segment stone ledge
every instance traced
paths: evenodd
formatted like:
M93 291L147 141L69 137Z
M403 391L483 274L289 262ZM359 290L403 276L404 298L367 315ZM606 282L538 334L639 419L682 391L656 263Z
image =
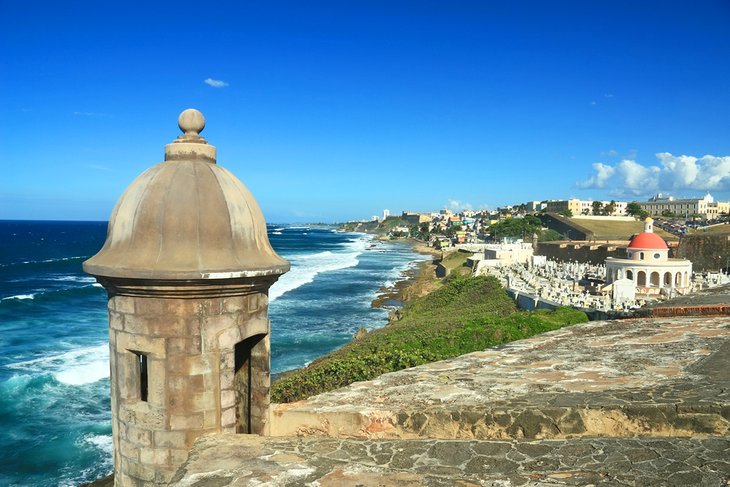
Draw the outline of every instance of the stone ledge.
M271 433L275 436L306 435L370 438L555 438L598 435L628 436L729 435L730 426L730 317L707 318L653 318L597 322L579 325L448 360L384 375L374 380L355 384L296 403L272 406Z
M201 438L196 442L189 459L177 472L170 485L176 487L216 487L254 485L340 487L347 486L482 486L603 486L624 485L647 486L725 486L730 478L730 438L675 438L671 440L652 438L590 438L566 440L520 441L371 440L358 440L319 438L277 438L248 435L216 435Z

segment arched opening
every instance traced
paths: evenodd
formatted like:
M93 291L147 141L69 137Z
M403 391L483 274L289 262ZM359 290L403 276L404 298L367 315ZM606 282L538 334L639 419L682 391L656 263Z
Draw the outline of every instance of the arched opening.
M234 351L234 383L236 419L236 433L260 434L264 433L269 405L270 369L268 343L268 335L260 334L250 337L236 344Z
M623 278L623 269L620 269L620 268L616 270L616 279L620 279Z
M672 276L671 272L665 272L664 277L664 285L667 287L672 287Z
M655 271L656 272L651 273L650 278L651 285L655 287L659 287L660 285L660 275L659 273Z
M626 278L632 280L633 282L634 275L633 277L633 272L631 270L627 270L626 273Z
M644 252L640 252L640 260L644 260Z
M682 274L681 272L677 272L675 276L675 287L683 287L682 284Z
M639 271L637 274L637 286L645 287L646 285L646 273L643 271Z

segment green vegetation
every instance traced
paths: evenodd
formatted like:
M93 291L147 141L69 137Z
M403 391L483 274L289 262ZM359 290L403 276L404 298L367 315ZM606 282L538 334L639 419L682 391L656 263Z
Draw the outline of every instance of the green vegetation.
M628 215L633 216L637 218L643 220L650 214L641 208L638 202L629 202L626 209Z
M522 218L506 218L495 224L490 226L488 230L491 236L495 238L509 237L516 238L521 238L527 240L531 239L536 234L539 241L553 241L566 239L565 237L556 231L551 229L544 229L539 218L532 216L526 216Z
M538 240L542 242L549 242L554 241L567 240L567 238L562 234L553 229L544 229L539 236Z
M526 216L522 218L507 218L502 220L495 224L490 226L488 230L491 236L496 238L507 237L530 239L535 233L539 234L542 228L542 224L539 218L532 216Z
M568 308L559 308L553 311L540 310L533 312L520 312L494 277L469 277L452 274L438 290L410 302L402 309L401 318L385 327L374 331L313 363L280 379L272 384L271 393L273 402L291 402L347 385L353 382L372 379L385 373L452 357L559 328L563 326L588 321L584 313Z
M428 222L424 222L419 225L412 225L409 230L410 230L410 236L417 239L424 241L428 241L430 237L430 226Z
M471 275L471 268L466 265L467 259L473 255L473 253L458 251L455 251L446 253L440 263L446 270L448 274Z
M380 235L385 235L392 232L393 229L397 227L408 227L408 223L403 219L396 217L388 217L387 219L381 222L376 220L364 222L350 222L341 224L339 228L344 231L363 231L373 233Z

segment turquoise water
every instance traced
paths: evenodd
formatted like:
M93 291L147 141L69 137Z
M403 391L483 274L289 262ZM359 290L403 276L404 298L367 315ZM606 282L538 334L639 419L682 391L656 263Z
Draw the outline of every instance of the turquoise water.
M0 430L0 486L71 486L107 475L112 470L106 294L93 278L82 273L80 264L102 246L106 231L106 222L36 222L0 221ZM269 236L274 249L292 263L292 269L270 289L272 372L299 367L349 341L361 326L371 329L385 325L388 311L369 307L381 288L392 285L407 268L423 258L404 245L375 242L367 235L336 232L330 228L309 226L269 225Z

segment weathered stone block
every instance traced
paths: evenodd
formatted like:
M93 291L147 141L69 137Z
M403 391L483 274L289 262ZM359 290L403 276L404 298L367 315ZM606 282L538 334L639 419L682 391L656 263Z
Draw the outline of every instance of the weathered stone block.
M220 413L218 409L213 410L209 410L203 411L203 429L210 431L220 431Z
M181 318L185 324L185 328L186 332L184 336L189 337L197 336L201 336L202 332L203 325L204 319L196 316L191 316L189 317Z
M183 415L170 415L169 422L170 426L170 430L178 430L203 429L203 413L193 413L195 414Z
M109 312L109 326L111 330L124 330L124 314L111 310Z
M222 304L223 300L219 298L213 298L209 299L199 299L195 301L196 310L196 314L200 316L207 316L220 315L222 312Z
M148 430L144 430L140 429L135 426L131 425L126 425L125 434L127 441L132 443L138 446L148 447L152 445L152 433Z
M109 300L113 302L113 309L121 313L133 315L135 314L135 298L127 296L116 296Z
M138 445L131 443L122 437L119 441L119 451L118 453L124 457L135 461L139 460L140 449Z
M200 355L186 356L180 356L180 364L182 367L181 371L190 375L204 375L209 374L217 369L216 364L219 360L217 354L209 353L198 354Z
M228 407L222 411L221 416L221 426L226 428L235 427L236 421L235 407Z
M228 389L230 390L221 390L221 401L220 405L221 409L226 409L235 405L235 391Z
M144 481L150 482L155 479L155 471L153 468L146 466L139 462L123 458L122 461L122 470L126 471L131 477ZM135 485L134 483L129 485Z
M200 354L201 341L199 336L185 337L172 337L167 339L166 344L168 356L190 354Z
M174 448L186 447L186 433L183 431L155 431L153 434L153 443L155 447Z
M191 399L191 410L196 412L200 412L213 410L217 410L218 406L215 395L213 391L207 391L205 392L192 394Z
M182 465L188 459L189 453L189 448L183 449L169 449L170 463L173 465Z
M156 358L166 358L166 348L165 339L127 333L128 332L117 332L117 349L136 351L151 355L156 355ZM129 323L128 319L125 323Z
M236 344L243 340L244 336L239 328L234 326L220 333L218 337L216 349L219 350L233 350Z
M237 314L247 309L248 301L250 298L247 296L234 296L223 298L222 303L222 313L229 314Z
M144 464L151 465L167 465L169 462L169 449L165 448L144 448L140 450L140 462Z

